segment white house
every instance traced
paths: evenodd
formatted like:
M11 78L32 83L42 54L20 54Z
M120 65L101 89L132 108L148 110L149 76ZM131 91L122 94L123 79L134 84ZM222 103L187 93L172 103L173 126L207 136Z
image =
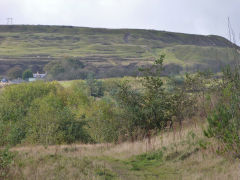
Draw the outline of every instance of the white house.
M33 74L33 78L37 78L41 79L45 77L47 74L48 73L43 74L39 74L38 72Z

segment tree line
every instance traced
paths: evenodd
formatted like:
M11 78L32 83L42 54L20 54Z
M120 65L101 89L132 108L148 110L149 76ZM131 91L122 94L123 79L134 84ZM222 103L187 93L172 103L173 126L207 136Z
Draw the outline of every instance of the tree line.
M0 93L0 133L1 137L0 146L23 144L23 143L48 145L51 144L74 143L79 142L86 143L119 142L147 138L167 128L172 128L177 123L181 128L183 119L190 118L197 114L203 119L207 119L208 126L204 131L205 135L210 138L216 138L221 144L220 150L226 152L230 152L239 157L240 137L239 133L240 121L239 105L240 99L240 83L239 66L225 68L221 76L216 76L208 71L188 74L182 79L171 77L164 79L162 74L164 55L155 60L152 66L146 67L139 69L142 77L137 80L138 84L125 80L110 81L96 80L93 75L88 75L87 81L76 81L69 87L63 87L57 81L47 82L38 82L7 86Z

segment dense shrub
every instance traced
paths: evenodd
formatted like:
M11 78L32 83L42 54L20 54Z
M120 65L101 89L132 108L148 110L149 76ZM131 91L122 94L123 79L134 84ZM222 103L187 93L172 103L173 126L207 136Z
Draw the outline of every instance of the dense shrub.
M120 111L121 110L117 108L116 104L109 99L105 98L97 101L94 101L89 108L86 114L86 118L88 123L88 130L89 134L94 141L97 142L116 142L123 128L124 128L121 123L121 118L119 117Z
M22 76L23 69L21 67L15 66L17 67L14 67L8 70L7 73L8 78L12 79L21 78Z
M30 108L26 117L26 121L28 126L27 139L32 143L49 144L70 143L77 141L86 141L86 137L85 133L83 129L84 122L80 120L76 120L75 116L65 104L61 97L51 93L43 98L36 99L32 104L31 108Z
M0 94L0 134L3 138L0 139L0 145L14 145L22 143L39 144L47 145L52 144L70 143L79 142L89 143L110 142L117 142L129 139L133 140L139 138L150 137L153 131L157 132L167 127L168 122L176 121L181 122L188 112L193 110L187 107L194 105L186 92L181 88L175 88L174 84L171 92L165 89L165 85L162 79L162 68L164 56L156 60L153 66L141 69L142 77L139 84L135 83L130 83L121 79L117 84L114 80L103 81L97 80L92 77L88 77L87 81L76 81L69 87L64 88L56 82L38 82L7 86ZM76 60L67 59L67 62L60 62L70 64L73 69L82 65Z
M32 78L33 76L32 70L28 69L24 71L22 75L22 79L27 80L28 78Z
M56 92L56 87L54 83L34 82L36 83L22 84L9 86L5 87L0 96L0 120L6 121L10 121L14 122L22 120L25 116L27 112L30 107L33 100L44 96L51 92Z
M90 95L94 97L102 97L104 94L103 84L102 81L100 81L93 78L95 77L91 74L89 74L86 80L86 82L88 86L90 91Z
M218 139L222 144L223 151L234 151L235 154L236 152L236 156L240 157L240 139L239 130L240 126L239 119L236 119L236 117L232 117L231 108L224 105L219 105L211 115L209 115L207 120L208 120L209 127L208 128L206 132L205 130L205 135L208 137L214 137Z
M58 143L71 143L76 141L87 142L89 137L83 127L85 124L84 120L77 116L75 106L79 107L88 101L87 97L76 90L66 91L54 82L50 83L38 82L30 83L10 86L6 87L0 95L0 133L2 137L0 143L4 145L8 144L15 145L24 141L31 143L51 144Z
M12 163L15 156L15 154L11 152L6 148L2 150L1 148L0 153L0 179L8 179L10 167Z
M63 80L80 79L85 79L87 75L87 73L83 70L84 66L84 65L80 60L73 58L65 58L61 60L52 61L47 64L44 68L45 71L48 72L48 79L55 80Z
M2 125L0 126L1 130L0 131L3 136L0 141L0 144L4 144L8 143L12 144L16 144L21 142L21 140L25 138L26 130L26 125L25 118L30 108L32 103L36 98L40 98L46 95L51 92L56 92L56 87L54 83L35 82L37 83L24 84L8 86L1 92L0 97L0 121Z
M222 146L221 145L221 150L229 152L233 152L236 156L240 158L240 111L239 107L240 103L240 81L239 66L235 69L228 68L224 71L223 78L218 87L215 93L218 97L218 101L214 111L208 114L208 127L204 134L208 137L214 137L220 141Z
M116 99L123 111L122 117L127 121L123 124L125 125L129 135L132 136L135 129L138 128L142 130L141 133L145 133L147 136L151 136L151 132L154 130L158 131L165 128L170 121L172 125L175 119L180 122L184 117L183 113L186 112L187 108L192 106L193 102L189 97L185 91L176 90L170 93L165 90L163 81L161 77L162 73L164 56L163 55L158 59L156 60L153 66L141 69L140 70L143 74L143 79L141 80L142 86L142 90L137 90L133 88L127 83L123 83L119 84L119 89L116 95Z

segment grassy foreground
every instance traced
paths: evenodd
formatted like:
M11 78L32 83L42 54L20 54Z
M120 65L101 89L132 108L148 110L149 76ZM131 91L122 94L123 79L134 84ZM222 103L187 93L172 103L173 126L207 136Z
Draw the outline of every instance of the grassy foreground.
M11 167L9 179L36 179L40 180L51 179L129 179L217 179L236 179L240 178L239 161L230 158L226 156L221 156L216 153L217 144L213 141L210 141L204 137L201 126L192 124L181 130L166 131L152 138L150 142L147 140L121 143L117 145L109 144L99 144L93 145L81 144L63 145L49 146L45 148L42 146L24 146L12 148L11 151L17 152L14 162Z

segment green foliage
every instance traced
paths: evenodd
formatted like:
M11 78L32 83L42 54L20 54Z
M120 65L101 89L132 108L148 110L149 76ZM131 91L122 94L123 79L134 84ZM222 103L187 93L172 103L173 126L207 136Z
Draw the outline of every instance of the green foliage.
M189 111L193 104L192 100L186 92L177 88L172 84L172 92L167 91L162 77L163 61L165 57L163 55L150 67L140 69L143 76L138 84L134 78L131 82L120 80L118 84L114 81L96 80L90 75L86 81L75 81L69 86L64 88L55 82L44 82L26 83L8 86L0 93L0 135L3 137L0 141L0 145L15 145L23 143L48 145L51 144L56 144L80 142L90 143L119 142L126 140L130 140L140 139L146 137L150 138L154 133L167 127L168 122L181 121ZM66 59L59 64L64 67L78 70L81 65L78 60L72 59Z
M9 86L5 88L0 95L0 121L2 124L0 132L5 136L1 139L0 143L3 144L9 143L14 145L20 143L23 138L25 138L26 130L26 125L25 118L30 108L32 103L36 98L40 98L46 95L51 92L56 92L56 86L52 83L37 82L33 83L16 85Z
M24 71L22 75L22 79L27 80L28 78L32 78L33 76L33 74L31 70L29 69L28 69Z
M46 95L50 92L56 92L56 87L54 83L35 82L35 83L22 84L9 86L5 87L1 94L0 98L1 100L0 107L0 119L4 121L10 121L14 122L22 120L23 118L26 114L33 100L37 98L40 98Z
M92 101L92 100L89 96L89 91L87 86L86 83L82 82L74 82L68 89L67 87L67 91L60 91L59 94L63 93L62 94L61 96L65 98L65 102L66 101L69 108L76 114L78 118L81 118L83 116L85 116L85 114L84 114L86 110L90 105Z
M80 120L76 120L75 116L65 104L63 100L58 96L51 93L45 97L36 99L33 103L27 114L26 119L28 126L29 126L27 134L27 139L32 143L38 143L46 145L53 144L59 144L63 142L70 143L77 141L77 140L86 141L86 137L85 133L83 129L84 122Z
M48 74L54 77L62 73L64 73L64 71L65 71L63 66L61 65L60 61L55 62L53 61L50 62L46 65L44 69L48 72Z
M3 145L10 144L15 145L25 141L29 143L38 143L48 145L48 144L63 143L70 143L78 141L85 142L90 141L89 137L83 127L85 124L84 120L77 116L76 110L81 104L85 104L88 100L84 95L79 93L80 91L75 90L71 91L66 91L60 87L57 83L53 82L49 83L41 82L36 82L34 83L30 83L10 86L6 87L0 95L1 102L0 105L0 133L3 137L0 142Z
M45 71L48 72L48 78L51 79L60 80L64 80L69 79L67 80L76 79L82 79L86 78L86 74L84 70L83 71L84 65L80 60L72 58L65 58L61 60L52 61L47 64L44 68Z
M156 152L147 153L139 155L136 157L138 160L159 160L159 161L163 160L163 152L161 151L154 151Z
M21 67L15 66L17 67L14 67L8 70L7 73L8 78L12 79L21 78L22 77L22 73L23 71Z
M207 114L212 110L213 106L211 99L211 96L218 87L219 83L217 79L213 77L213 75L210 71L207 71L203 72L199 72L192 74L186 74L186 81L185 85L186 91L193 94L194 97L195 95L195 101L198 101L200 105L199 108L200 115L203 117L207 117Z
M116 177L115 173L114 173L110 170L103 167L99 167L95 169L95 171L96 175L97 175L104 178L106 180L111 180Z
M22 140L26 137L27 129L27 125L25 121L25 118L24 120L15 122L14 123L10 122L8 122L8 126L4 126L4 128L9 127L8 131L4 133L7 133L5 137L6 138L3 138L1 143L4 145L5 144L16 145L22 142Z
M142 84L144 88L144 92L139 92L131 88L128 84L124 83L119 85L119 92L117 93L117 97L121 106L124 110L127 118L129 122L128 125L129 133L133 132L134 128L138 127L145 130L147 132L154 129L160 129L166 127L167 123L169 119L168 113L169 105L168 97L163 87L163 82L160 77L162 68L162 63L165 56L161 56L160 58L156 60L154 65L149 68L139 70L144 73Z
M129 134L133 132L134 128L139 127L143 127L145 119L144 117L144 113L142 110L142 106L141 102L143 102L143 98L141 94L142 93L137 92L130 88L129 84L124 82L125 83L119 84L119 89L115 97L117 98L117 101L122 109L123 109L123 115L122 113L123 118L125 121L124 125L126 129L127 129Z
M10 167L13 162L15 155L15 154L11 152L6 148L5 149L1 149L0 152L0 179L3 179L8 178L9 172Z
M207 137L214 137L220 141L222 145L219 150L222 151L233 152L236 157L240 157L240 123L239 119L240 115L239 105L240 99L240 81L239 68L237 65L234 70L229 67L225 69L222 80L218 87L216 93L218 96L218 101L216 106L213 112L209 113L207 120L208 120L208 128L204 132Z
M235 152L233 153L237 156L235 157L240 157L240 140L239 131L240 125L239 120L235 118L237 117L232 117L231 108L224 105L219 105L211 115L210 114L207 120L208 120L209 128L203 132L209 138L213 137L217 138L222 144L223 145L221 150L229 152Z
M86 82L88 86L90 91L90 95L94 97L102 97L104 94L103 83L100 81L93 78L95 77L91 74L90 73L87 77Z
M109 99L105 98L97 101L94 101L89 108L86 114L86 120L87 118L89 128L88 129L89 134L94 141L97 142L115 142L118 140L118 136L120 135L123 128L121 123L122 123L120 116L119 118L120 110L117 108L116 104Z
M152 152L142 154L135 157L136 158L132 160L128 163L132 166L131 170L138 171L142 170L148 167L149 166L159 166L163 163L163 159L164 155L162 151L160 150Z
M162 55L155 62L151 67L145 68L140 69L143 75L143 80L141 80L143 90L138 90L134 89L126 82L119 84L119 90L116 95L117 101L123 110L123 119L126 119L125 127L128 131L127 133L131 136L133 135L134 129L138 128L142 129L145 133L147 135L151 134L150 131L155 130L159 130L163 129L167 126L167 122L172 122L176 120L181 121L184 117L194 102L186 92L182 90L177 90L174 84L174 91L170 93L165 90L163 81L161 77L161 73L163 68L163 61L166 56Z

